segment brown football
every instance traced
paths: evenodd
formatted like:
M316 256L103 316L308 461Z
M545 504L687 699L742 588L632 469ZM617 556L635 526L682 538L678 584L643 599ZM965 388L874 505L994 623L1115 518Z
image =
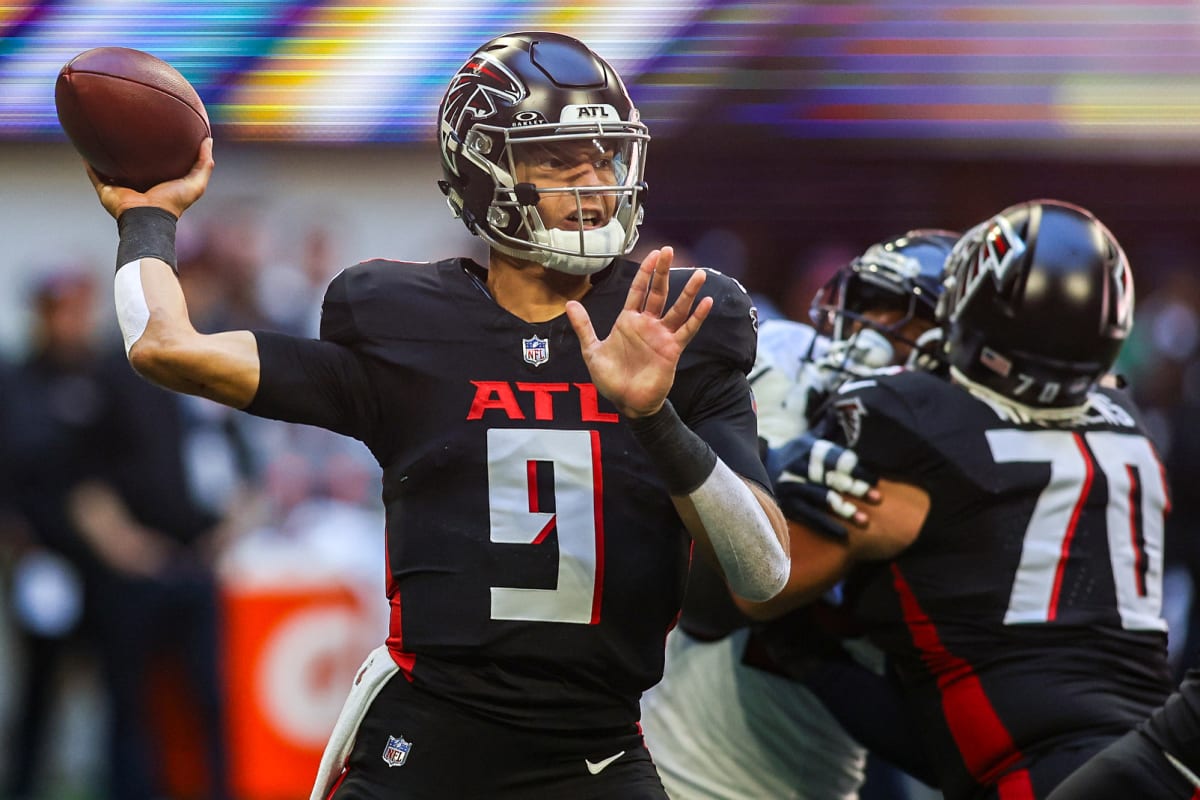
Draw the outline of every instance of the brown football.
M212 135L208 115L196 90L176 69L160 59L143 51L120 47L98 47L79 54L60 70L54 90L59 123L76 149L104 180L143 191L161 182L185 176L193 166L204 138Z

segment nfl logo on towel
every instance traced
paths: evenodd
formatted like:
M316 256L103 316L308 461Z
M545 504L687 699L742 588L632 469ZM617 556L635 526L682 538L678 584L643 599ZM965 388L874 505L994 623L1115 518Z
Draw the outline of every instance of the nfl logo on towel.
M397 737L389 736L382 758L389 767L396 767L403 766L413 745L402 737Z
M535 336L522 340L524 360L528 363L534 366L539 366L548 360L548 340Z

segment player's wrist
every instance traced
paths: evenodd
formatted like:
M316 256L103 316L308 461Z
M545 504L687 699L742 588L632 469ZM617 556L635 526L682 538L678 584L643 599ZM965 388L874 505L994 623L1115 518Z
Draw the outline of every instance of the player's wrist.
M667 402L665 400L655 408L646 410L622 406L618 408L619 413L628 420L642 419L653 416L659 413Z
M146 257L156 258L168 264L174 271L178 272L175 241L178 218L167 210L154 206L147 205L129 208L122 212L117 219L119 238L116 267L118 271L124 265Z
M159 208L160 211L170 212L166 209L157 206L143 195L139 193L132 199L122 199L117 206L113 213L114 218L119 222L122 216L135 209L144 208Z
M636 439L645 451L667 485L668 491L675 496L685 496L696 490L712 473L717 461L717 456L710 446L684 423L668 400L655 413L637 417L625 417L626 423Z

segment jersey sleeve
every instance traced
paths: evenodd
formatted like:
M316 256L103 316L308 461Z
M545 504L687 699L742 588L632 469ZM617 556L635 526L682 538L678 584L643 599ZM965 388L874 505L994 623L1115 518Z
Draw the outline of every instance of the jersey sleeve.
M822 427L830 439L854 450L865 465L882 476L902 477L903 481L923 485L922 477L930 477L943 462L918 423L928 411L924 407L942 386L926 385L939 379L924 373L906 372L847 382L841 386L829 406L828 417Z
M701 359L710 359L728 363L744 375L750 373L755 362L758 336L757 312L750 297L738 282L714 270L705 270L706 280L699 297L711 296L714 302L708 317L696 336L685 351L680 364L685 369L690 361ZM690 269L672 269L672 303L694 270Z
M331 282L326 291L321 310L320 342L256 330L261 368L259 389L247 411L260 416L318 426L368 442L379 417L372 399L379 394L371 390L370 374L361 346L369 339L359 322L358 313L364 313L362 299L379 296L379 271L369 262L341 271Z
M331 282L326 291L321 310L320 325L320 340L351 346L362 339L363 335L355 318L355 311L352 299L352 292L363 279L364 271L360 269L350 268L339 273Z
M258 391L246 411L254 415L291 422L313 425L369 442L377 419L369 377L360 356L351 349L336 343L306 339L271 332L255 331L261 368Z
M702 294L713 296L714 306L697 335L684 351L670 399L686 423L711 446L720 458L735 472L767 488L770 484L758 453L756 416L747 375L754 363L757 341L756 317L751 299L737 282L717 272L709 271ZM673 288L681 288L691 271L680 270L679 284Z
M292 422L314 425L367 441L377 416L371 402L370 379L361 356L352 349L362 337L356 324L351 294L350 270L345 270L334 278L327 290L322 307L320 342L266 331L255 331L261 367L258 391L246 410L255 415Z

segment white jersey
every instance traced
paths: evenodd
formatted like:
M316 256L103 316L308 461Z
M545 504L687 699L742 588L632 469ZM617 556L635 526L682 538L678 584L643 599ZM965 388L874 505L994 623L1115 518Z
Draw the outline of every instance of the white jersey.
M678 800L854 800L864 780L865 753L807 688L789 679L742 663L749 632L745 628L712 643L696 640L678 628L667 638L665 679L642 697L642 726L646 742L669 797Z
M804 361L818 359L828 351L829 341L825 336L819 336L811 326L787 320L773 319L763 323L759 330L756 360L749 377L757 408L759 435L772 446L779 446L806 431L806 407L810 371L801 369Z
M642 729L667 793L674 800L854 800L863 781L866 753L806 687L786 678L742 663L749 633L745 628L713 642L700 641L677 629L668 636L664 679L642 697ZM807 429L804 412L813 371L801 369L806 360L820 358L828 349L828 341L809 326L784 320L769 320L760 327L755 366L749 375L758 410L759 434L773 445L780 445Z

